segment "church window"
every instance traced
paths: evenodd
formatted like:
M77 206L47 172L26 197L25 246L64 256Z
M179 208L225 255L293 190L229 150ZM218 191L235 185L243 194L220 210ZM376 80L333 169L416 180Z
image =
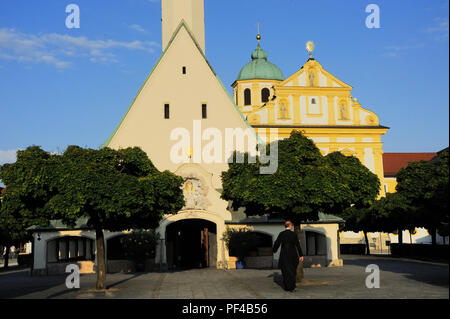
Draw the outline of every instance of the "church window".
M261 92L261 100L264 104L265 103L269 101L270 94L270 90L267 88L263 88Z
M311 103L312 104L316 104L316 102L315 98L312 98Z
M202 104L202 118L205 119L207 118L207 104Z
M187 73L186 66L183 66L182 69L182 74L185 75Z
M244 90L244 105L251 105L251 90L248 88Z
M169 104L165 104L164 107L164 117L165 119L169 119L170 117L170 106Z

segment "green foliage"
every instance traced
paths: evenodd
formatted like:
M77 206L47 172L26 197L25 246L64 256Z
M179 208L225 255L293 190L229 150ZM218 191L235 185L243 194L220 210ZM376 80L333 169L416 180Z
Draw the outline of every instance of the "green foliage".
M412 213L408 202L400 193L387 193L386 197L382 197L372 203L372 205L368 206L359 207L355 205L345 210L342 217L346 220L345 226L345 230L358 232L362 230L366 232L392 232L405 229L414 229L414 222Z
M70 146L62 155L53 157L46 165L50 167L55 178L51 179L48 188L56 190L45 204L45 209L52 213L53 218L60 219L67 225L74 225L79 218L88 217L88 224L95 229L105 229L113 231L120 231L135 228L155 228L164 214L176 213L183 206L184 201L181 189L182 178L168 172L160 172L156 169L143 151L138 148L130 148L117 151L107 148L96 150Z
M228 250L229 250L231 245L232 245L234 240L242 234L251 232L252 231L249 227L235 228L226 227L226 229L223 234L222 240L223 240Z
M105 266L103 260L104 249L103 242L103 230L118 231L141 228L146 229L156 228L164 214L175 214L185 205L181 186L184 179L167 171L161 172L156 169L145 153L139 148L128 148L117 151L109 148L103 148L99 150L81 148L77 146L69 146L62 155L49 154L35 145L19 152L16 163L4 165L0 170L0 177L7 187L2 206L2 215L8 214L19 220L21 230L33 224L45 225L52 219L59 219L68 226L74 226L79 218L87 218L90 226L95 229L97 238L97 249L99 264L97 289L105 288Z
M247 227L236 229L231 228L227 227L227 228L223 235L223 239L227 247L230 256L236 256L242 262L246 256L248 256L250 251L256 250L259 244L259 236L249 228Z
M42 175L45 169L43 164L53 156L36 146L32 146L23 151L17 151L17 161L13 164L5 164L0 167L0 179L7 186L7 190L1 200L0 211L0 245L16 245L30 240L30 235L25 229L33 225L40 225L44 226L48 225L50 214L43 208L52 191L48 186L49 180Z
M437 228L441 222L448 223L449 217L448 213L449 179L449 167L448 163L449 157L448 149L439 154L438 161L422 161L409 163L407 167L400 170L396 175L398 184L396 188L397 192L403 196L409 202L410 208L414 213L415 226L422 226L433 230Z
M144 262L148 258L155 258L155 250L157 245L160 238L159 233L157 233L153 230L133 230L132 232L122 237L120 241L124 248L126 253L127 257L138 262Z
M230 163L228 171L222 173L223 190L222 195L223 199L232 201L233 208L246 207L246 215L256 215L269 214L273 217L280 217L293 220L295 224L307 219L316 219L318 212L337 214L342 214L344 209L353 204L360 205L367 205L377 197L380 183L377 176L360 163L357 158L345 156L339 153L333 153L324 157L312 141L304 136L301 132L293 131L288 139L278 141L278 170L272 175L261 175L258 170L261 165L258 157L255 164L248 163L248 154L244 154L245 163ZM270 149L275 145L269 145Z
M448 222L448 198L449 192L448 185L449 181L448 150L440 153L438 161L421 161L409 163L407 167L400 169L396 176L398 184L396 188L397 193L390 193L374 202L369 206L360 208L356 205L344 211L343 217L346 221L345 229L355 231L379 231L388 232L401 231L406 229L412 230L416 227L425 227L433 230L437 228L445 233L445 226Z

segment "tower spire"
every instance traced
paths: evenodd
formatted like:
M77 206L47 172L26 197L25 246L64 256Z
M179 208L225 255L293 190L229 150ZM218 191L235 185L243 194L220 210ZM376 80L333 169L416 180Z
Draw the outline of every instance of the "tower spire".
M261 37L260 32L260 24L258 21L257 25L258 31L256 38L258 42L258 48L260 45L260 41Z
M162 20L162 51L165 49L181 21L184 21L202 50L205 53L205 32L204 9L204 0L161 0Z

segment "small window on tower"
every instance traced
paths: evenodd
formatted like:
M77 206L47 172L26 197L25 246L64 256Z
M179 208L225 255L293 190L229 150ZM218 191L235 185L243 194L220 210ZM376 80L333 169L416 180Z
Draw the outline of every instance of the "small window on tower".
M183 66L182 69L182 73L184 76L187 72L186 66Z
M202 104L202 118L205 119L207 118L207 104Z
M316 102L315 98L312 98L311 103L312 104L316 104Z
M170 117L170 106L169 104L165 104L164 107L164 117L165 119L169 119Z
M248 88L244 90L244 104L245 106L250 105L251 105L251 90Z
M261 92L261 97L262 103L265 103L269 101L270 94L270 90L267 88L263 88Z

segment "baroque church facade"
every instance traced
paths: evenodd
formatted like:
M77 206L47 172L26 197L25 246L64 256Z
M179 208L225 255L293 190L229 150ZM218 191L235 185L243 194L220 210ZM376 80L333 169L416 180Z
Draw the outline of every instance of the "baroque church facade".
M245 228L258 234L261 244L245 261L255 267L277 267L279 252L273 255L270 248L283 227L284 221L246 216L243 211L233 211L228 202L221 199L221 173L229 168L227 161L204 161L205 148L217 138L224 145L223 139L230 129L248 132L245 145L238 145L232 150L245 150L259 140L268 141L289 137L291 130L300 130L315 142L322 154L338 151L355 156L383 181L382 143L380 138L389 128L380 125L376 114L364 108L351 94L352 87L330 74L311 56L299 71L286 78L277 66L268 61L268 53L261 48L259 34L257 47L251 56L252 60L243 67L233 85L233 97L227 90L206 58L205 50L204 0L162 0L162 53L118 125L102 146L116 149L138 146L142 148L159 170L169 170L184 178L185 207L177 214L164 216L157 230L161 237L153 263L164 269L203 267L231 268L235 266L223 239L226 230ZM93 272L95 264L95 233L81 220L75 229L69 229L55 220L49 228L33 227L33 272L39 274L64 272L63 266L71 260L78 260L82 266L82 272ZM339 233L343 220L334 216L321 214L319 221L302 224L302 248L305 254L305 266L342 266L339 250ZM107 259L113 242L125 233L105 231ZM107 260L107 271L127 269L126 262ZM217 134L204 134L209 127ZM184 161L174 161L174 157L188 159ZM275 130L279 133L276 137L269 133ZM174 146L179 144L177 151L174 155Z

